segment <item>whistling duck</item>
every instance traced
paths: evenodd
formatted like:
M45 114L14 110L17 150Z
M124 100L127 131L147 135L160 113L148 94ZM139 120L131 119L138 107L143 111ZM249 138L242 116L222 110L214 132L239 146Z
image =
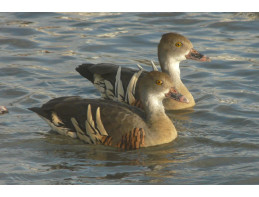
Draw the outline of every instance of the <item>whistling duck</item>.
M141 147L147 147L172 142L177 136L177 132L172 122L166 114L162 101L166 98L179 102L188 103L187 99L177 91L174 83L166 73L155 71L148 73L139 80L139 84L138 93L144 110L124 103L110 100L100 99L86 99L76 96L55 98L49 101L40 108L35 107L29 109L36 113L50 125L52 129L63 135L69 136L73 138L78 138L89 144L101 144L120 148L128 150L133 149L137 149Z
M99 64L82 64L75 69L84 77L91 81L100 92L102 97L106 99L117 100L115 101L125 102L131 105L137 105L139 102L139 96L136 90L138 87L138 79L144 76L147 72L142 69L136 70L129 68L125 68L112 64L104 63ZM169 74L174 83L175 87L188 99L189 103L180 103L174 100L170 99L165 99L163 103L166 110L178 110L187 108L195 106L195 101L192 95L186 87L181 81L179 63L184 60L189 59L200 61L210 61L209 58L201 54L196 50L193 47L192 43L185 37L179 34L175 33L168 33L163 35L158 46L158 57L162 72ZM157 70L156 66L153 63L153 69Z

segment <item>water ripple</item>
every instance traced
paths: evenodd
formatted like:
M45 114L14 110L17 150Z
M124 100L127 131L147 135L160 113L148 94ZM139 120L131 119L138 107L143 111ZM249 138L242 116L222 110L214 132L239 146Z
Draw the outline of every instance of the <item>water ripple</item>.
M258 13L0 13L0 104L8 107L9 113L0 116L1 159L0 164L5 171L0 173L0 184L258 184L258 171L259 109L258 76L259 72L258 45ZM174 123L180 135L174 142L160 146L134 151L124 152L108 147L86 145L80 141L57 135L37 116L29 111L28 107L39 106L52 98L70 95L79 95L91 98L99 98L99 94L95 88L74 70L77 65L87 62L94 63L107 62L135 68L138 62L146 69L151 70L150 59L157 63L157 45L161 35L166 32L178 32L185 35L192 41L195 48L210 57L212 62L203 62L186 61L181 63L181 74L184 82L195 98L197 104L193 109L167 113Z

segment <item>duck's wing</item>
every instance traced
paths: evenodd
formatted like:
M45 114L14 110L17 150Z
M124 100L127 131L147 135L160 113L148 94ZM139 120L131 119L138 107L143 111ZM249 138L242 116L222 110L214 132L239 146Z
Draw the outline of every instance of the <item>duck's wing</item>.
M102 144L127 149L135 149L144 146L144 141L145 131L147 128L144 119L145 117L144 112L135 107L129 106L128 105L112 101L85 99L78 97L62 97L51 100L40 108L30 108L30 110L34 111L50 125L52 129L63 135L66 135L74 138L78 138L89 144Z
M101 94L102 98L108 99L121 102L124 102L128 104L133 105L139 100L137 93L137 84L139 79L144 76L148 72L143 70L143 68L139 66L138 70L135 69L122 67L112 64L100 63L102 64L82 64L75 69L84 77L91 81Z

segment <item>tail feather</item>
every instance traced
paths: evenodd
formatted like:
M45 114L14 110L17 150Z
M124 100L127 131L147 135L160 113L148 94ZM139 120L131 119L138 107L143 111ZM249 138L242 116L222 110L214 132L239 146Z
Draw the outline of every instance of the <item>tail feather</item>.
M94 79L93 74L95 74L91 72L91 69L88 69L94 65L95 64L92 64L88 63L90 64L86 64L78 65L80 66L76 67L76 71L79 72L80 75L86 78L93 83L94 83Z
M47 113L40 108L36 107L32 107L34 108L27 108L30 110L43 117L49 119L49 117Z
M93 83L94 83L94 76L95 74L103 76L106 75L114 74L116 75L118 67L117 65L112 64L108 64L104 63L96 64L87 63L85 64L79 65L76 69L76 71L80 73L80 75L86 78ZM112 76L112 78L108 80L114 83L115 81L115 80Z

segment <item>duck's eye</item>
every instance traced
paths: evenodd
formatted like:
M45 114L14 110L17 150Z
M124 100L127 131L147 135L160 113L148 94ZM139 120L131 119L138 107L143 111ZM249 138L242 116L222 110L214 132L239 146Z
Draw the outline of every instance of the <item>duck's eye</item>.
M156 84L158 85L162 85L163 83L163 81L161 80L156 80Z
M177 47L181 47L183 44L180 42L176 42L178 43L175 43L176 48Z

